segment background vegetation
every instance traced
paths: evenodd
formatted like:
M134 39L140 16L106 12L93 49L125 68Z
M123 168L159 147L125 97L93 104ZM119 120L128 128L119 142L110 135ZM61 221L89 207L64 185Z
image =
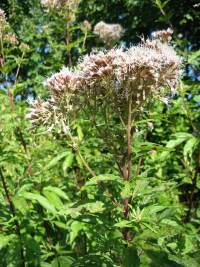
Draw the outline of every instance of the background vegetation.
M8 39L4 39L1 45L0 60L1 64L0 83L0 250L0 267L32 266L51 267L83 266L166 267L200 267L200 208L199 204L200 188L200 67L200 26L199 22L200 8L198 1L124 0L89 0L81 2L76 14L76 20L69 24L65 15L54 10L47 12L38 0L26 1L14 0L6 1L2 0L0 6L6 13L8 24L5 31L16 35L18 41L12 42ZM102 140L83 114L72 123L72 130L77 139L80 150L95 173L93 178L84 166L77 149L60 135L45 134L31 129L31 123L25 119L30 104L36 96L47 99L48 93L42 83L46 77L59 70L64 65L76 65L78 58L95 48L100 49L105 45L97 39L90 30L86 30L82 25L85 18L93 25L102 20L112 23L120 23L125 29L124 37L117 44L127 46L138 42L140 37L149 35L155 30L170 27L174 29L173 44L180 55L184 58L185 71L176 95L169 95L170 101L166 104L157 101L150 107L146 108L136 125L137 130L133 137L132 147L133 153L133 172L131 181L124 181L116 165L115 155L109 148L109 143L113 143L112 136L107 135L107 143ZM124 219L123 208L123 200L130 197L130 219ZM123 239L123 228L129 229L131 236L129 241ZM117 126L114 119L110 121L117 132ZM70 42L66 42L67 34L70 34Z

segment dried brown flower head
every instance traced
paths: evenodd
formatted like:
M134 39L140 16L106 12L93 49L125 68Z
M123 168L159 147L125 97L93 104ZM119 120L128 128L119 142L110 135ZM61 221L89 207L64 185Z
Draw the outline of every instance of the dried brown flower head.
M158 39L163 42L170 42L172 38L173 30L169 28L166 30L156 31L152 33L152 37L155 39Z
M119 24L109 24L102 21L101 21L97 23L94 28L94 34L98 36L102 41L110 47L114 45L122 36L124 32L124 31L121 25Z

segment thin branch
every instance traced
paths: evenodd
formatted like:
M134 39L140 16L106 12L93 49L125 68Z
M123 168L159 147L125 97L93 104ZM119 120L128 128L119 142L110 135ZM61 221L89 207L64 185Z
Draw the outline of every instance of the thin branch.
M126 175L127 173L126 177L124 174L124 179L126 180L130 180L131 176L132 159L131 158L132 151L131 146L132 146L131 142L132 132L132 97L131 95L128 101L128 111L127 128L127 155L128 165ZM125 219L128 219L129 215L129 198L125 198L127 199L124 199L124 215ZM128 228L124 228L123 231L123 235L125 240L128 241L131 239L130 236L130 232Z
M76 143L76 151L81 160L85 167L91 175L92 177L96 176L94 172L90 167L86 160L81 153L81 152L78 146L77 145ZM75 144L75 142L73 137L70 133L69 136L73 144Z
M25 153L27 153L27 145L22 132L19 126L18 128L17 126L16 130L18 131L14 134L16 134L16 136L18 136L22 145L24 149Z
M138 162L136 170L134 176L138 176L139 174L142 161L142 157L140 157Z
M79 148L78 147L77 152L84 165L88 171L93 177L96 176L92 169L90 167L85 159L82 155Z
M4 63L5 58L4 57L4 53L3 40L3 34L1 30L0 32L0 44L1 48L2 62L1 61L2 68Z
M20 267L25 267L25 261L24 252L23 248L21 235L20 231L20 227L18 221L16 219L16 215L15 208L14 206L11 198L9 192L3 173L2 168L0 168L0 176L7 201L8 201L10 211L12 215L15 219L14 221L16 229L16 234L18 235L20 242L20 250L21 258Z
M87 35L88 31L86 30L84 34L84 38L82 46L83 51L85 48L86 41L87 39Z
M192 178L192 183L191 192L189 196L189 202L188 207L189 205L188 211L186 216L186 220L188 223L191 219L192 208L194 207L194 200L195 192L197 184L197 178L200 171L200 149L197 155L196 165L195 172Z
M68 23L67 22L66 38L67 52L68 53L69 65L70 67L72 64L72 60L70 50L70 31Z
M17 81L20 69L21 65L21 63L20 63L17 68L16 72L15 77L14 87L16 87L17 83ZM21 61L23 58L25 53L23 52L21 57Z

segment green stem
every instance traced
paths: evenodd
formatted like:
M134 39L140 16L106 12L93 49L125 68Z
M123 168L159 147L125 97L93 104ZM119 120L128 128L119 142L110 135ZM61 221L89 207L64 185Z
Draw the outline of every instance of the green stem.
M17 79L19 74L20 66L21 68L21 63L20 63L17 68L17 70L15 76L15 80L14 87L16 87L17 83ZM21 57L21 61L23 58L25 53L23 52Z
M77 152L84 165L88 171L93 177L96 176L92 169L90 167L85 159L82 155L79 148L78 147Z
M84 50L87 37L87 31L86 29L84 36L83 44L82 45L82 49Z
M80 149L75 142L75 141L72 135L70 133L69 136L71 140L73 143L74 144L76 144L76 151L82 162L85 167L91 175L92 177L96 176L94 172L90 167L86 160L81 153Z

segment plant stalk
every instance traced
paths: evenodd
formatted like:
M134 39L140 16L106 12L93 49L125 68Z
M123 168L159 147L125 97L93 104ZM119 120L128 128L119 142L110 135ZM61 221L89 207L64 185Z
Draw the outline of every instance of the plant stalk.
M128 165L127 170L128 171L124 172L124 166L122 166L124 180L125 180L129 181L131 177L131 172L132 162L131 158L132 152L131 146L132 146L131 142L132 132L132 97L130 97L128 103L128 111L127 130L127 155ZM127 199L124 199L124 215L125 219L128 219L129 215L129 198L125 198ZM125 240L128 241L130 240L129 233L129 229L127 228L126 227L123 231L123 235Z
M78 147L77 152L84 165L88 171L91 175L91 176L95 177L93 176L96 176L92 169L90 167L85 159L82 155L79 148Z
M81 153L81 152L78 146L76 144L76 151L82 162L85 167L88 171L92 177L96 176L96 175L92 169L90 167L86 160ZM74 144L75 142L73 137L70 133L69 136L71 140L73 143Z
M69 66L72 66L72 61L70 49L70 31L68 23L67 22L67 27L66 38L67 52L68 54Z
M3 34L1 30L0 32L0 41L1 53L2 59L1 63L1 67L3 67L4 63L4 54L3 41Z
M16 233L19 238L20 244L20 254L21 258L20 267L25 267L25 261L24 252L23 248L21 235L20 231L20 227L18 221L16 219L16 215L15 208L13 204L12 200L10 196L8 188L3 174L2 168L0 168L0 176L2 183L5 194L8 202L10 211L12 215L15 219L14 221L16 229Z
M131 169L132 165L131 156L132 151L131 146L131 138L132 122L132 97L129 101L128 106L128 116L127 133L127 137L128 153L128 173L127 180L130 180L131 174Z

